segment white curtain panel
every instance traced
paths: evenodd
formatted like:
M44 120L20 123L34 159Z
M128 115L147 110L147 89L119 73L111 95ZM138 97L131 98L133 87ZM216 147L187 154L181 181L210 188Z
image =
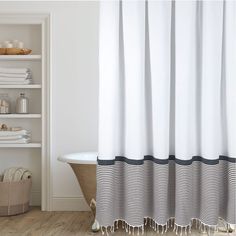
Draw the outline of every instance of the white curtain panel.
M105 1L100 3L100 27L99 58L100 80L99 87L99 151L97 173L97 219L104 230L114 230L114 224L120 220L127 231L137 232L144 229L144 223L150 221L154 230L165 230L173 224L176 231L190 230L194 220L202 227L208 227L208 231L217 228L219 216L229 224L236 224L236 102L236 2L232 1Z

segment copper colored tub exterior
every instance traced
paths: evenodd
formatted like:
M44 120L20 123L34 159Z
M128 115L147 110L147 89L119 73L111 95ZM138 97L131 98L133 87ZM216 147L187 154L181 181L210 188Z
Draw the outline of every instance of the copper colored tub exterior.
M69 163L73 170L81 187L83 194L87 203L90 207L94 214L95 214L95 207L91 201L96 199L96 165L92 164L75 164Z
M96 213L96 175L97 155L99 155L95 152L82 152L78 153L74 153L68 154L58 157L58 160L62 162L67 163L70 165L74 172L78 181L85 199L90 208L91 209L94 216L94 222L92 226L92 231L96 232L100 229L99 222L95 219Z

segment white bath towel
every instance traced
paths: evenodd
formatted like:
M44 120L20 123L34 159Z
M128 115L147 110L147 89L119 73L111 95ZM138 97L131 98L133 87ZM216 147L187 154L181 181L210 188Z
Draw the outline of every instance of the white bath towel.
M8 68L0 67L0 73L10 73L15 74L22 73L26 73L30 72L30 69L26 68Z
M17 131L0 131L0 137L5 137L9 136L12 137L10 136L23 135L30 135L31 133L30 131L24 130L21 130Z
M31 76L32 75L31 72L23 73L1 73L0 71L0 77L5 77L9 78L7 77L13 78L18 77L23 78L27 78Z
M13 77L1 77L0 75L0 81L5 82L23 82L27 80L28 79L30 78L17 77L11 78Z
M5 136L0 136L0 141L5 141L10 140L8 141L12 140L15 140L24 138L28 138L31 136L29 135L13 135L11 136L7 136L3 137Z
M26 144L30 142L30 138L23 138L21 139L7 140L0 140L0 144Z
M8 81L10 82L4 81L0 81L0 84L3 85L20 85L31 84L32 82L32 80L31 79L27 79L27 80L20 82L22 81L14 81L12 82Z

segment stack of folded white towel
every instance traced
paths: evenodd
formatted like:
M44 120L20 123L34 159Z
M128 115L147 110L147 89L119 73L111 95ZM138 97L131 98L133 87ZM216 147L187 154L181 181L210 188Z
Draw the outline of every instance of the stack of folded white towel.
M25 130L21 130L17 131L0 131L0 144L25 144L30 142L31 134L29 131Z
M32 74L30 70L31 69L25 68L6 68L0 67L0 84L16 84L23 85L32 83Z
M13 168L9 168L5 170L3 175L2 178L1 180L0 178L0 181L7 182L16 181L25 180L29 178L31 178L32 174L30 171L24 168L20 167L11 167Z

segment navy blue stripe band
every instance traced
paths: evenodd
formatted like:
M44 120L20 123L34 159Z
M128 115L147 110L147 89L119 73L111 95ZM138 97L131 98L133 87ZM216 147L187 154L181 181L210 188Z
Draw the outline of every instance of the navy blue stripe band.
M158 159L150 155L145 155L143 160L135 160L131 159L121 156L116 156L115 159L111 160L103 160L99 159L99 156L97 159L98 165L114 165L116 161L120 161L124 162L128 164L135 165L140 165L144 164L144 161L148 160L158 164L168 164L170 160L174 160L176 164L183 165L190 165L193 163L191 162L197 161L201 162L205 164L211 165L215 165L219 163L219 160L222 160L234 163L236 163L236 158L220 155L218 159L211 160L203 158L204 157L198 156L193 156L192 159L188 160L183 160L175 158L175 156L174 155L170 155L168 159Z

